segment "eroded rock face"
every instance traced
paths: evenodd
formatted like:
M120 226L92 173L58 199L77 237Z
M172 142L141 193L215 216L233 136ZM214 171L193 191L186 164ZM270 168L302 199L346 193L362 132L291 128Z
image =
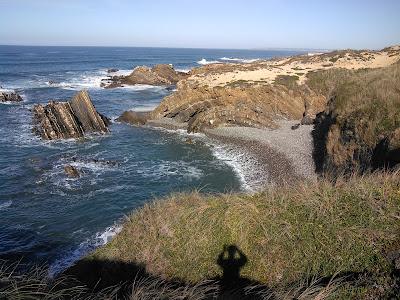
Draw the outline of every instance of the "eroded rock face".
M33 131L44 139L49 140L72 138L81 138L87 133L93 133L95 132L104 134L109 132L108 128L109 120L105 117L97 112L93 104L87 91L81 91L74 96L69 102L58 102L52 101L46 105L35 105L33 109L34 119L34 127Z
M112 88L119 87L125 85L134 85L138 84L155 85L175 85L178 81L188 77L188 74L180 72L175 71L171 65L164 64L160 64L155 66L151 68L144 66L140 66L135 68L131 74L127 76L114 76L109 78L102 82L102 86L106 88Z
M21 96L18 93L14 92L6 92L2 91L4 92L0 92L0 102L21 102L23 100Z
M148 112L139 112L129 111L125 111L118 119L117 117L117 121L127 123L133 125L142 125L146 124L147 120L148 120L149 114Z
M215 87L211 88L202 86L193 86L184 81L178 82L178 90L173 95L167 96L155 110L151 114L151 119L171 118L179 122L188 124L187 130L190 132L197 132L202 131L207 128L212 128L224 125L232 125L252 127L268 127L273 128L277 126L275 121L279 119L301 119L305 112L305 108L307 108L307 114L312 115L324 109L326 101L324 96L316 94L305 86L294 90L290 90L284 86L263 85L251 84L243 86L233 86Z

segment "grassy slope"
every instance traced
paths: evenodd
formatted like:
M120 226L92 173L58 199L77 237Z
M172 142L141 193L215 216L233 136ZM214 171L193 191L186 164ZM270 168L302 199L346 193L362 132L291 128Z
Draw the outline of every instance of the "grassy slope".
M230 195L212 196L201 196L195 193L191 194L175 195L167 199L157 201L133 213L126 222L123 231L111 242L86 259L112 260L145 264L148 272L168 278L178 278L188 282L195 282L220 275L221 273L216 261L225 244L235 244L244 252L248 259L248 263L242 270L241 276L274 286L288 284L309 275L331 276L338 272L347 272L389 275L392 267L385 257L386 253L400 244L400 174L388 175L377 174L338 182L334 185L326 181L321 181L316 184L302 184L293 188L272 190L251 196Z
M307 82L310 87L331 99L325 114L330 118L326 132L322 132L321 140L326 140L323 146L325 151L324 168L342 171L364 170L376 165L387 163L389 154L386 148L381 149L378 156L373 153L378 153L377 144L385 144L389 148L396 148L400 146L400 89L400 61L390 67L355 71L334 69L326 71L321 71L310 74Z

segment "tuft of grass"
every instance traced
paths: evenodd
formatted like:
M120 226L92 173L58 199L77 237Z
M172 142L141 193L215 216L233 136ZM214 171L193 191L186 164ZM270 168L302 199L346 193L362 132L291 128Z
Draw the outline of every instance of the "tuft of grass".
M298 89L298 84L299 76L297 75L278 75L275 79L274 84L281 85L282 85L288 88L289 89Z
M188 283L195 283L207 279L220 277L222 273L217 263L217 259L225 245L236 245L248 257L248 262L241 271L241 276L277 289L312 276L334 278L337 272L354 276L365 274L379 281L382 277L390 281L393 266L386 256L388 251L400 246L400 173L388 174L380 173L343 180L339 179L334 183L324 180L314 183L304 183L294 187L273 189L254 195L233 195L203 196L197 193L172 195L168 198L146 205L129 216L121 233L112 241L89 256L86 260L112 260L144 264L147 272L166 278L181 280ZM354 295L369 293L374 286L360 288L349 284L345 292Z

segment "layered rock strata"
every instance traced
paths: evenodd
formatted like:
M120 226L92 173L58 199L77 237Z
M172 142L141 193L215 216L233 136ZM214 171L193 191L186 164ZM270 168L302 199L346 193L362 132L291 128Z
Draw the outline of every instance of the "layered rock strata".
M273 128L277 127L276 120L287 119L301 119L306 110L311 115L324 109L325 103L325 97L317 94L304 86L295 90L291 90L284 86L262 85L258 85L254 84L248 85L217 87L191 86L184 81L179 83L177 92L165 98L162 102L151 114L152 119L170 118L180 123L187 123L187 128L188 132L197 132L202 131L207 128L214 128L222 125L229 126L243 126L261 128L266 127Z
M109 132L108 126L110 122L106 117L97 112L87 91L81 91L74 96L71 101L65 102L58 102L52 101L46 105L39 104L34 106L33 110L34 118L34 126L33 131L44 139L47 140L51 140L73 138L81 138L88 133L99 133L104 134Z

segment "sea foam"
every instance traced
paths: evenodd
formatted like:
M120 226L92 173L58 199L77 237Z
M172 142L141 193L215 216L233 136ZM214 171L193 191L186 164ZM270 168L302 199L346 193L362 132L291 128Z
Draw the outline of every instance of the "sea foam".
M256 62L260 60L259 58L251 59L235 58L221 57L223 58L219 58L224 61L229 61L243 63L251 63Z
M6 209L7 208L11 206L12 205L12 201L10 200L2 203L0 203L0 210Z
M116 235L122 230L122 225L119 223L115 223L113 226L107 227L104 231L96 233L92 238L90 238L79 244L77 248L72 250L59 259L58 259L50 265L48 273L49 277L52 278L59 274L66 269L71 266L75 262L91 251L99 247L104 245L110 241Z
M208 61L204 58L199 61L197 63L201 65L206 65L211 64L222 63L218 61Z

